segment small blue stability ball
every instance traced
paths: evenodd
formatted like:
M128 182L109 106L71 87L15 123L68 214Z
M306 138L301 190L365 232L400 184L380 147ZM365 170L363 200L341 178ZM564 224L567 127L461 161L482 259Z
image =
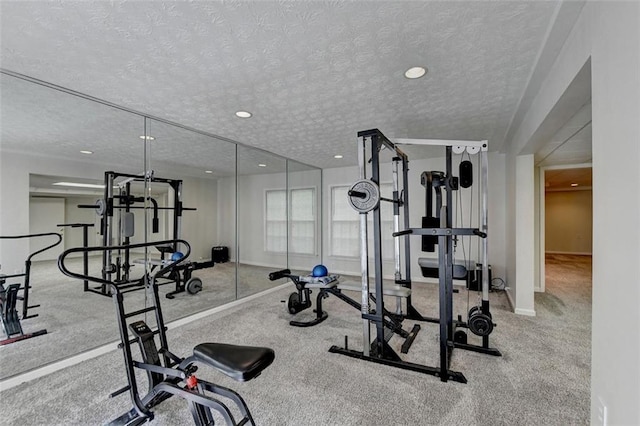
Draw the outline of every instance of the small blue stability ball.
M328 275L328 271L326 267L324 265L320 264L314 267L312 271L312 276L315 277L323 277Z
M171 256L171 261L175 262L185 256L184 255L182 252L176 251L178 252L174 252Z

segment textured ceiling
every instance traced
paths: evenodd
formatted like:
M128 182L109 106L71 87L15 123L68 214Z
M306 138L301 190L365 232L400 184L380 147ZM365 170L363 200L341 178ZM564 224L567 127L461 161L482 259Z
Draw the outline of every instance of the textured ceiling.
M533 1L511 2L351 2L333 1L295 2L185 2L89 1L23 2L4 1L0 3L2 44L0 57L3 68L72 89L119 105L325 168L356 163L354 141L357 131L378 127L390 137L420 137L489 140L500 146L546 37L557 3ZM27 138L3 130L3 148L45 152L53 141L38 132L38 125L58 125L55 146L74 154L102 134L110 135L109 149L99 161L139 161L143 153L131 149L144 126L140 117L90 106L76 98L75 102L54 100L45 106L49 119L40 114L18 123L23 129L30 124L33 133ZM214 148L210 138L174 128L171 146L158 135L155 162L174 162L176 167L210 168L215 159L224 158L224 148ZM403 72L415 64L429 67L428 75L418 80L405 80ZM252 119L238 119L233 114L240 109L253 112ZM5 115L5 76L2 81L3 123L9 122ZM21 93L7 92L12 104ZM332 156L339 153L346 157L338 162Z
M592 111L590 99L589 102L582 106L575 115L568 120L535 155L536 165L541 167L576 164L583 164L592 162Z

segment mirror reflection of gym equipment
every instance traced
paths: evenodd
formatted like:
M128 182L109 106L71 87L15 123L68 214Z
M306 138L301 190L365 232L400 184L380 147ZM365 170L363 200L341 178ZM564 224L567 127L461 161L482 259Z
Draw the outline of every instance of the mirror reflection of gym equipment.
M34 239L44 237L50 242L53 236L55 241L29 254L25 262L24 272L13 274L0 274L0 319L6 339L0 341L0 346L39 336L47 333L46 329L24 333L22 321L39 316L28 311L40 307L40 305L32 305L29 301L29 294L32 288L31 275L32 259L39 254L53 248L62 242L62 235L55 233L36 234L12 236L0 236L0 239L9 240ZM23 282L6 282L18 279ZM18 301L20 301L21 308L18 308Z
M159 210L171 212L170 238L180 238L183 212L197 210L184 206L181 199L183 180L161 178L153 175L137 175L107 171L104 180L104 197L97 200L95 205L81 205L77 207L94 209L100 220L100 231L103 246L117 245L123 248L116 251L106 250L102 252L102 275L105 280L115 283L126 283L128 291L134 291L144 286L144 277L137 282L130 280L130 272L133 263L146 264L151 261L151 273L155 267L162 266L168 259L164 257L181 253L178 245L155 245L161 257L151 259L145 249L146 259L131 259L131 249L127 248L135 234L135 210L140 210L145 216L145 224L149 212L152 212L151 233L158 234L160 230ZM156 280L163 279L162 284L175 284L175 289L165 295L172 300L177 294L185 292L194 295L202 290L202 281L191 274L196 270L213 267L214 263L213 259L206 262L181 262L181 266L167 270L168 276L156 276ZM158 201L151 196L135 196L132 192L132 185L135 181L144 183L144 193L150 193L149 186L166 184L170 187L172 201L169 206L159 206ZM109 287L105 285L92 289L85 281L84 290L110 297ZM85 274L88 269L86 252L83 256ZM114 187L119 190L114 194Z

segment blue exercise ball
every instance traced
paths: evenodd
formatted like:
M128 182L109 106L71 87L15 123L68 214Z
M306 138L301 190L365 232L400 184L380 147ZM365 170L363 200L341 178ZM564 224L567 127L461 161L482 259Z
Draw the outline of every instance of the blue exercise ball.
M176 261L181 259L185 255L181 252L177 251L178 252L174 252L171 256L171 261L175 262Z
M324 277L328 275L328 271L327 269L324 265L320 264L314 267L312 271L312 276L315 277Z

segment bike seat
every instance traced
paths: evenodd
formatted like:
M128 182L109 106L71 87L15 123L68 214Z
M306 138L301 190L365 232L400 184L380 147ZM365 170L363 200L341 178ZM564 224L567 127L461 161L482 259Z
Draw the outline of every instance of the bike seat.
M193 351L194 356L197 360L206 364L218 370L237 381L241 382L250 380L256 377L267 367L272 363L275 357L274 351L270 348L236 345L217 343L203 343L196 346Z

